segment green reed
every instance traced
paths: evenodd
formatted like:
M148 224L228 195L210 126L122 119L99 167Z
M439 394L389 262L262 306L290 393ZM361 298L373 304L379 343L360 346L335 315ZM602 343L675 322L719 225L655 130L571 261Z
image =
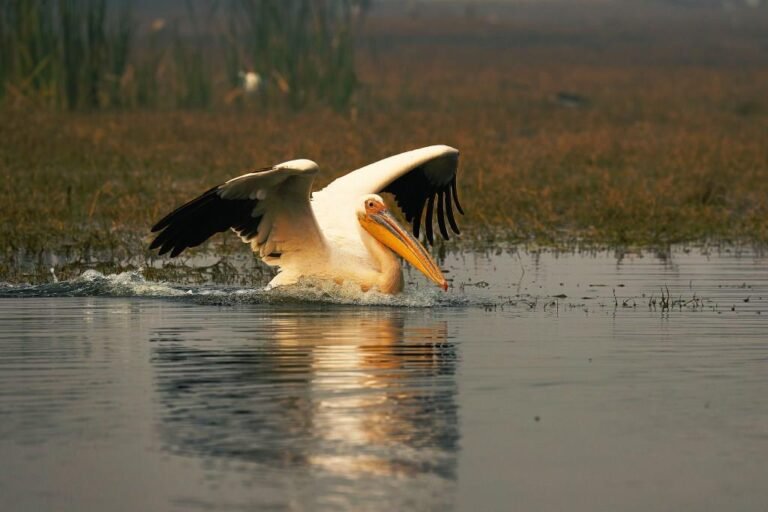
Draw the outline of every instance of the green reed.
M234 0L229 6L226 25L227 31L227 73L230 83L236 83L238 69L253 69L272 84L270 97L283 96L291 107L298 108L319 101L339 109L348 106L358 82L354 67L354 36L355 30L368 6L368 2L351 0L319 2L308 0L299 0L284 2L273 0Z
M244 96L257 95L261 105L287 105L296 109L318 102L341 110L349 105L358 84L354 64L354 35L368 4L363 0L309 1L243 0L187 2L186 11L174 22L140 31L127 2L112 2L108 0L10 0L0 3L0 102L9 105L34 105L66 109L143 108L206 108L234 103L245 105ZM244 91L242 82L243 72L258 72L262 81L258 91Z
M208 38L199 21L195 5L191 0L187 0L187 12L190 30L190 34L185 38L176 24L172 28L172 52L174 95L177 107L186 108L203 108L211 105L213 96L212 89L212 67L210 56L203 51ZM206 19L212 18L215 13L216 3L208 4L208 12L204 14Z
M133 36L133 29L128 2L109 8L112 4L104 0L13 0L1 3L0 12L0 94L6 102L15 103L30 101L44 105L71 109L84 108L94 109L121 104L120 81L125 72Z

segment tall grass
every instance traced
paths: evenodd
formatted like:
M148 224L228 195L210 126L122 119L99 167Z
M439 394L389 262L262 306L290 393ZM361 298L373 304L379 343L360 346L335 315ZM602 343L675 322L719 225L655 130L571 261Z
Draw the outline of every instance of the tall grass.
M349 105L358 84L354 66L354 34L369 3L365 0L289 0L240 0L197 2L188 1L186 11L180 18L146 30L140 30L132 15L129 1L115 2L108 0L9 0L0 3L0 101L6 104L35 104L62 109L138 108L206 108L230 103L229 99L242 97L242 72L258 72L264 85L259 94L265 104L288 105L297 109L313 103L327 104L341 110Z
M3 99L14 99L33 91L39 99L51 104L58 99L57 89L60 78L57 74L60 70L56 63L58 52L56 36L56 20L52 8L43 0L34 1L4 2L1 7L0 24L0 76L3 86L0 90L0 94Z
M71 109L82 108L99 108L121 104L119 85L126 68L133 35L129 4L125 2L109 10L107 0L13 0L2 3L0 9L0 94L6 102L32 101L47 105Z
M763 35L768 32L768 15L735 36L730 20L708 16L688 40L678 38L689 26L688 17L669 21L665 10L652 26L665 28L641 45L625 33L642 33L648 18L638 17L624 25L583 25L593 52L564 39L560 19L538 33L533 45L521 46L513 32L444 20L431 22L432 41L422 38L426 26L418 20L373 20L366 32L372 43L401 39L401 44L380 44L378 52L360 53L356 68L369 85L366 98L372 108L361 108L357 118L320 109L294 113L275 111L264 117L246 112L145 111L90 114L10 110L0 114L0 280L14 279L12 265L46 251L90 255L106 249L105 262L145 253L148 227L167 211L235 172L304 155L318 160L324 170L318 177L318 188L347 171L382 157L440 141L462 149L459 189L467 215L460 220L464 240L530 242L542 245L607 244L632 247L683 242L742 241L768 247L768 160L766 148L768 70ZM170 94L173 71L171 24L150 34L137 32L124 82L136 85L138 56L151 57L145 68L158 71L146 82L165 87L147 98ZM217 252L248 250L236 237L225 235L213 242ZM557 94L565 89L586 96L590 103L577 107L560 104ZM213 83L214 99L229 87L222 58ZM727 52L710 54L725 35L736 38ZM221 56L228 47L220 42L210 53ZM483 44L457 44L475 38L481 33ZM204 51L211 39L197 43Z
M189 38L184 39L177 24L172 27L173 46L172 55L176 92L177 106L183 108L201 108L209 106L212 100L212 65L207 61L203 48L205 37L204 30L198 18L198 13L192 0L187 0L187 11L189 20L190 32ZM209 5L209 12L204 13L206 19L211 18L215 12L216 3Z
M249 68L271 79L279 93L284 95L292 107L301 107L314 101L321 101L339 109L347 106L357 85L357 78L354 67L354 32L369 4L364 0L322 1L300 0L286 2L271 0L235 0L230 4L227 16L227 71L231 84L235 79L237 70Z

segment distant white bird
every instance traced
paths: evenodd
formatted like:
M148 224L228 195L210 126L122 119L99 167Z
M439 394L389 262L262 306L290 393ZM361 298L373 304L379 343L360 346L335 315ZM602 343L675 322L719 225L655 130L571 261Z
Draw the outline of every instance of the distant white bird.
M216 233L232 229L269 265L281 268L269 287L296 283L302 277L357 283L364 292L373 288L388 294L400 293L403 287L403 277L398 254L446 291L448 284L437 264L417 239L423 220L427 240L433 243L433 220L436 215L441 236L448 239L446 220L455 233L460 233L453 214L453 205L463 214L457 195L456 180L459 152L454 148L438 145L406 152L379 161L347 174L313 195L310 190L319 167L313 161L304 159L290 161L239 176L211 189L168 214L151 229L159 233L149 247L174 258L187 248L197 246ZM389 211L379 193L391 193L408 222L412 223L413 236L400 225Z
M241 70L238 74L241 80L243 91L247 94L253 94L258 92L261 90L263 83L262 77L258 73L251 71L245 72Z

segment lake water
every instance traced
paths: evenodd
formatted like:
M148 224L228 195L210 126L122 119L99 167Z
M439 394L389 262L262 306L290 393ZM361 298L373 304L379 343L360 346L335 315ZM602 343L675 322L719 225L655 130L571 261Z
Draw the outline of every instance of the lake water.
M447 295L412 274L409 294L395 300L315 287L276 293L212 286L177 286L144 281L139 273L105 276L90 272L73 281L32 287L0 285L0 436L0 511L206 510L567 510L678 511L767 510L768 498L768 258L748 251L695 249L664 254L461 253L447 256L444 265L454 281Z

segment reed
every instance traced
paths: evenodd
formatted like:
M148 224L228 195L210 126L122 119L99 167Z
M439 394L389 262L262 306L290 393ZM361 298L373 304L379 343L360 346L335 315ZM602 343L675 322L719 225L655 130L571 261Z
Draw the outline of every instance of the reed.
M708 30L698 30L682 42L678 35L688 28L688 18L651 24L659 31L643 45L625 38L625 29L588 31L594 53L572 45L559 24L536 34L534 47L521 46L509 27L462 26L454 20L431 23L431 39L420 21L371 19L366 26L367 41L380 41L377 52L358 52L355 68L365 86L365 101L356 98L357 116L314 107L295 112L283 107L256 114L247 107L260 105L244 98L241 108L221 108L219 93L232 87L245 54L214 60L236 47L204 38L197 45L212 73L212 108L152 111L154 107L176 106L172 25L135 37L121 91L133 102L140 79L157 88L123 111L63 112L46 109L0 109L0 280L17 280L12 270L46 252L80 256L89 264L102 252L107 262L132 256L156 262L148 251L149 227L174 206L243 171L298 157L311 157L322 166L316 184L319 189L339 175L377 159L420 146L443 142L461 149L459 191L467 216L459 218L464 243L497 246L502 242L591 247L608 245L627 252L647 245L664 248L673 243L748 243L763 251L768 245L768 162L766 155L768 63L763 47L768 21L768 10L763 18L751 15L752 29L734 33L728 21L714 16L699 21ZM227 232L199 249L250 257L247 247ZM731 50L716 55L710 50L727 35L735 40ZM585 100L564 104L562 91L575 92ZM229 17L223 7L219 14L224 27Z
M356 29L367 7L367 2L359 0L297 1L247 0L188 2L186 12L174 22L139 33L128 1L112 2L105 0L14 0L0 4L0 100L7 105L36 105L62 109L147 108L205 108L228 105L242 94L241 72L257 71L266 85L261 105L287 105L295 109L318 103L329 105L341 111L349 105L358 84L354 63Z
M270 98L283 96L291 107L298 108L314 102L321 102L338 109L348 106L358 82L354 67L354 35L368 6L368 2L351 0L320 2L305 0L286 2L266 0L236 0L229 5L226 24L227 73L231 83L235 82L238 70L251 69L268 78L273 85Z
M126 68L133 35L129 3L114 4L103 0L18 0L1 3L0 15L0 95L6 103L31 103L54 107L95 109L120 105L122 101L119 85Z
M198 18L198 13L194 3L187 0L187 14L190 30L188 38L183 36L177 23L173 25L171 30L172 38L172 50L173 86L174 90L172 96L176 98L175 106L182 108L205 108L211 105L213 96L212 91L212 67L203 50L205 35ZM211 18L215 12L216 4L209 4L209 13L205 13L205 18Z
M0 96L7 102L16 102L33 93L38 101L53 105L59 98L58 91L61 78L60 54L56 37L57 21L52 4L44 0L20 0L16 2L3 2L0 7L0 78L4 87L0 87Z

